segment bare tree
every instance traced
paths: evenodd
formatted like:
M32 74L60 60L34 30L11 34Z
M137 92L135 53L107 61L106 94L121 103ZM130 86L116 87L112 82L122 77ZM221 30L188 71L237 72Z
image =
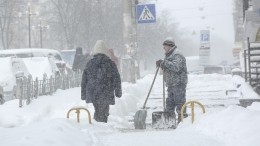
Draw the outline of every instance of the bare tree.
M65 44L66 42L65 48L69 48L73 47L75 43L78 38L78 34L82 20L82 19L85 15L84 10L86 7L86 1L80 0L51 0L51 5L52 3L54 7L52 12L54 16L53 18L55 18L53 22L55 23L51 26L55 28L56 35L61 36L58 38L62 39L65 39Z
M15 8L17 5L17 0L1 0L0 3L0 26L1 44L3 49L8 49L10 45L13 40L13 38L12 40L14 34L12 29L11 24L14 23L14 12Z
M50 36L48 45L51 45L51 48L66 49L72 49L77 46L81 46L89 50L93 47L96 41L100 39L105 40L110 48L115 48L116 52L122 53L124 49L123 32L123 0L54 0L50 0L45 3L48 3L48 9L43 13L50 26L49 36ZM171 36L177 38L182 36L178 29L176 24L170 23L170 17L166 11L165 12L164 18L158 18L157 23L155 24L146 24L138 25L138 30L137 35L139 47L139 53L144 54L151 56L152 57L148 59L154 59L156 55L162 54L157 52L160 52L161 43L167 36Z
M48 5L48 9L43 13L50 26L50 37L51 37L49 45L52 45L61 49L71 49L77 46L81 46L90 50L93 46L97 39L101 39L105 40L112 47L121 49L123 45L122 34L123 21L122 14L122 8L121 6L122 0L112 0L108 1L104 0L50 0L45 3Z

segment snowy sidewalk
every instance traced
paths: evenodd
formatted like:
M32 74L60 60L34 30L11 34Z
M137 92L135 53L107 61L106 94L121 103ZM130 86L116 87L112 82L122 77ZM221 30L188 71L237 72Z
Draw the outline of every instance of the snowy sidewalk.
M207 146L211 145L216 146L228 146L232 145L241 146L259 146L260 126L260 103L255 103L248 108L244 108L234 105L221 108L210 108L206 114L197 113L195 123L192 125L190 119L186 119L176 130L166 130L162 131L148 130L141 132L121 132L119 128L133 128L133 123L128 121L137 110L139 105L142 105L150 86L153 75L149 75L134 84L123 83L123 97L116 100L116 105L111 107L109 122L106 124L93 121L93 125L88 124L87 114L81 113L81 124L76 123L76 114L71 114L71 119L66 118L67 111L74 106L84 106L88 108L93 116L93 106L80 100L80 88L76 88L64 91L60 90L52 96L43 96L34 101L28 106L21 108L18 107L18 100L7 102L0 107L0 138L0 146L18 146L22 145L31 146L72 146L70 145L84 146L88 145L95 146L113 146L111 145L125 146L129 145L134 146L141 146L145 145L154 146L163 145L168 146L172 145L185 146L192 145ZM213 76L192 76L189 82L195 87L188 89L187 99L190 100L191 90L197 86L200 91L199 85L205 85L212 81L212 85L216 85L217 80L224 83L218 86L222 86L228 82L231 82L229 77ZM152 93L154 98L159 97L161 93L160 85L161 85L160 76L156 82L155 89ZM160 99L149 100L147 105L151 107L155 107L162 104ZM160 110L159 106L156 110Z

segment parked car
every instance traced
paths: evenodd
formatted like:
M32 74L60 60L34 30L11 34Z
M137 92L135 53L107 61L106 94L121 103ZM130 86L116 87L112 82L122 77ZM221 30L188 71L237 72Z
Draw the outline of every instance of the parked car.
M206 65L208 66L204 66L204 74L210 74L214 73L221 74L231 74L231 71L233 69L229 66L214 65Z
M53 60L59 69L61 74L68 74L66 73L71 72L70 68L66 66L66 64L62 59L61 55L60 55L59 51L51 49L35 48L26 48L22 49L16 49L0 50L0 57L8 57L13 56L19 58L24 58L41 57L47 57L53 59Z
M16 78L18 77L22 77L27 80L30 76L34 82L37 77L39 81L40 80L43 80L43 77L45 73L49 79L51 75L53 77L59 75L60 75L60 71L55 63L52 58L44 57L21 58L9 57L3 57L1 58L0 59L0 69L1 67L0 74L0 86L2 86L4 91L4 99L7 101L13 99L14 96L15 98L16 88Z
M63 60L72 67L74 61L75 53L76 55L76 50L63 50L60 52Z
M3 96L5 101L11 100L15 94L15 91L14 91L16 84L16 73L21 72L22 72L24 77L26 78L30 75L22 60L23 59L18 58L7 57L3 58L0 58L0 85L3 89Z

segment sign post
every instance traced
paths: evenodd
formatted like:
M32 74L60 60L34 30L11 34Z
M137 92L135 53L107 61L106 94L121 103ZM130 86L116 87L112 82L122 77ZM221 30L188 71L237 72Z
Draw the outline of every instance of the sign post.
M136 19L138 24L145 23L155 23L156 21L156 17L155 4L141 4L143 5L139 4L141 5L136 5Z
M202 66L209 65L210 61L210 31L208 30L201 30L200 33L200 42L201 44L199 52L199 64Z

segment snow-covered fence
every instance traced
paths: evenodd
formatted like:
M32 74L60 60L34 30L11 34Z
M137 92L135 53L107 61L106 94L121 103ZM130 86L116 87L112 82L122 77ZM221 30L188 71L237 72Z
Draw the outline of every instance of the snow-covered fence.
M22 107L24 102L25 101L27 105L30 104L33 99L37 99L39 95L40 96L47 95L51 95L59 89L65 90L70 88L79 87L81 83L82 72L75 72L71 74L68 74L58 75L54 77L50 76L48 79L47 74L43 74L43 79L39 81L37 77L33 82L31 75L27 78L23 77L19 78L17 78L17 83L16 96L19 100L19 107Z

